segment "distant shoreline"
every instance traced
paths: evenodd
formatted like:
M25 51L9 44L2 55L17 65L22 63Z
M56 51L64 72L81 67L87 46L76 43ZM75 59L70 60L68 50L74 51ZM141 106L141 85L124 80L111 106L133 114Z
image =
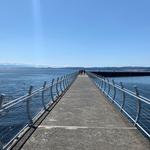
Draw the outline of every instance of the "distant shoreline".
M34 66L26 65L10 64L0 64L0 69L32 69L30 68L35 69L65 69L80 70L85 69L83 70L92 71L98 71L96 72L103 71L114 71L112 72L116 71L120 72L121 70L121 72L125 71L142 72L150 72L150 67L142 67L138 66L140 67L135 66L134 68L134 66L120 67L55 67L39 66Z

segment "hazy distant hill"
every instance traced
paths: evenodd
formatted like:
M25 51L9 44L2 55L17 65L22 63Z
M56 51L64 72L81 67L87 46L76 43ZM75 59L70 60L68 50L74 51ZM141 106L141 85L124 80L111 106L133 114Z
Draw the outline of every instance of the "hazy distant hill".
M29 65L23 64L13 64L3 63L5 64L0 64L0 68L2 69L13 68L17 68L30 67L34 67Z
M150 67L137 67L131 66L133 67L128 66L130 67L93 67L89 68L79 67L55 67L53 68L66 69L79 70L84 69L90 71L150 71ZM52 68L54 67L50 67L42 66L43 65L36 66L24 64L13 64L3 63L5 64L0 64L0 69L5 69L20 68Z

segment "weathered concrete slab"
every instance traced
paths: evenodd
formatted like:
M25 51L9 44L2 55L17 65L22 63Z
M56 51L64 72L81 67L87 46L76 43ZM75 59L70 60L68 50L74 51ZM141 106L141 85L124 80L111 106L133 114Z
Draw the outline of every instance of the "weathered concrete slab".
M78 78L66 94L53 110L23 147L23 150L76 150L150 150L150 144L148 140L134 127L113 108L107 101L90 80L87 76L79 76Z

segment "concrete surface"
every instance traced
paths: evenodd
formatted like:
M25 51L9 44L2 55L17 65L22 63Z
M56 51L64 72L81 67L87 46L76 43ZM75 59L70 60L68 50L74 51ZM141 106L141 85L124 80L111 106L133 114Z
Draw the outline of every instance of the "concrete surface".
M84 76L79 76L77 79L65 95L52 111L35 132L27 142L22 149L25 150L150 150L150 144L148 140L131 124L120 114L114 108L104 97L86 75Z

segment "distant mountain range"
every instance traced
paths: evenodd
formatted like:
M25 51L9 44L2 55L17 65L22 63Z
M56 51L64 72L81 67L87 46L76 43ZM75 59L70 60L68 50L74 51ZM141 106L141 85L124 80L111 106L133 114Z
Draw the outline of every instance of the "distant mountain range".
M48 66L44 65L38 65L26 64L12 63L0 63L0 68L48 68Z
M7 63L0 63L0 68L16 68L29 67L33 67L33 66L25 64L21 64L11 63L13 64Z
M75 70L79 70L83 69L91 71L150 71L150 67L141 67L139 66L140 67L134 66L118 67L84 67L86 68L82 67L50 67L42 65L35 66L33 65L23 64L11 63L13 64L7 63L0 63L0 69L18 68L55 68L62 69L62 68Z

